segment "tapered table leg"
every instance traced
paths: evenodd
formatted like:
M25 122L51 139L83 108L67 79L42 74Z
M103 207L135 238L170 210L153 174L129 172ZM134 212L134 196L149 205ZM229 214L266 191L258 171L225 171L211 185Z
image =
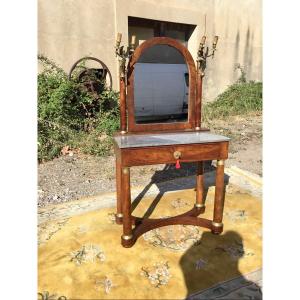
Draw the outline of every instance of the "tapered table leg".
M216 175L215 195L214 204L214 210L212 226L212 233L216 234L220 234L223 230L223 225L222 220L223 218L224 200L225 195L224 190L224 160L218 160L217 162Z
M196 185L196 200L195 207L201 211L202 212L206 211L205 210L204 197L204 164L201 160L201 162L197 162L197 166Z
M121 198L122 203L123 221L123 234L121 238L121 242L124 247L131 247L133 244L132 226L131 213L131 203L130 182L130 168L128 167L124 167L123 169L122 167L121 180L121 191L122 189Z
M117 204L116 223L118 224L122 224L123 215L122 210L121 191L121 166L119 158L117 156L116 161L116 192Z

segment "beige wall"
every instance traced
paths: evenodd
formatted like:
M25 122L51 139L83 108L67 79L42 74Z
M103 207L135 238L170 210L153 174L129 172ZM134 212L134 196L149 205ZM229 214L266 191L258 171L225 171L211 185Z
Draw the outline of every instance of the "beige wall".
M209 61L208 66L206 80L206 87L205 94L209 99L218 94L233 82L237 80L240 75L240 71L235 69L237 63L245 67L247 79L252 80L262 80L262 13L261 0L214 0L214 19L212 31L209 36L216 34L220 36L217 53L213 61Z
M208 37L207 41L210 45L212 37L216 34L220 36L217 53L213 60L209 59L204 84L204 99L208 101L212 100L230 84L238 78L239 72L235 70L235 66L238 62L245 67L249 79L261 80L262 51L261 30L261 0L255 0L110 0L38 0L38 52L44 54L55 61L67 71L77 59L87 55L94 56L104 61L112 72L115 89L117 86L117 60L114 54L115 35L120 31L123 35L123 42L127 44L128 36L128 16L197 25L188 43L189 49L195 60L199 41L204 31L204 17L206 14L206 33Z
M68 72L75 61L84 56L94 56L102 60L108 66L114 77L114 81L116 81L116 71L117 73L116 63L113 51L113 46L115 42L115 12L112 0L108 0L39 0L38 5L38 51L52 59Z

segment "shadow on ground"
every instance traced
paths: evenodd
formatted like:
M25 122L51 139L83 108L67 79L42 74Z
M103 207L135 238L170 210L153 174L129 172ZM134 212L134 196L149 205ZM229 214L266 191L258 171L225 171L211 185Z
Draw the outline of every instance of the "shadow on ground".
M242 235L234 231L228 231L221 235L214 235L210 232L203 232L201 240L187 250L180 259L180 265L184 278L187 291L186 296L188 300L228 299L232 300L239 299L245 299L262 300L262 295L261 287L256 283L260 282L261 276L260 272L257 276L257 282L247 279L239 270L239 260L243 258L245 254ZM195 188L196 181L191 179L190 175L196 175L196 169L195 164L182 164L183 174L187 169L187 175L180 180L180 185L171 182L165 183L160 181L163 176L162 173L173 172L173 165L166 165L163 170L155 172L150 181L140 193L132 202L132 211L136 208L153 184L157 186L159 192L153 200L143 217L149 218L157 205L166 192L190 189ZM210 186L215 186L215 167L211 165L211 162L206 162L205 167L205 188L204 199L206 200L208 190ZM225 187L229 182L229 176L225 173ZM233 278L231 279L224 282L224 278ZM208 262L203 258L208 257ZM210 286L210 288L205 287Z
M260 286L244 277L239 270L239 261L244 255L243 240L239 233L233 231L229 231L221 235L214 235L209 232L204 232L201 239L198 244L191 247L186 251L180 260L180 266L182 270L187 290L187 300L216 299L253 299L258 300L262 299L262 292ZM203 285L210 282L222 282L210 288L203 290ZM207 255L209 261L203 260L199 254L199 246ZM222 278L225 273L227 278L234 278L223 283ZM236 245L235 249L232 245ZM229 252L231 248L232 253Z
M159 192L156 196L151 204L145 213L143 217L146 218L150 217L150 216L161 199L166 192L183 190L195 188L196 182L196 163L182 163L179 171L182 177L186 172L185 178L183 177L179 185L175 181L174 183L170 182L166 185L165 182L160 181L162 177L169 173L173 173L174 165L165 165L164 169L155 172L150 181L144 188L135 198L132 202L131 208L133 212L143 198L149 190L154 183L158 187ZM216 168L211 165L211 161L207 161L204 165L205 179L204 178L205 186L204 199L206 199L207 193L210 186L215 186L215 172L213 172ZM229 176L226 174L224 174L225 185L229 184ZM190 175L195 175L195 179L191 181L188 176L192 176ZM207 172L211 172L210 176L208 176ZM178 178L175 176L173 179Z

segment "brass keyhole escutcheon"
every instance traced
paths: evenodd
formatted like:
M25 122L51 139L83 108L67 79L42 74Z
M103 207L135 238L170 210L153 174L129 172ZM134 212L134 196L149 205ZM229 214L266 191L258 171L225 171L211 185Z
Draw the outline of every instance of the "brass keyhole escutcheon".
M181 152L179 151L175 151L173 154L173 155L175 159L179 159L181 156Z

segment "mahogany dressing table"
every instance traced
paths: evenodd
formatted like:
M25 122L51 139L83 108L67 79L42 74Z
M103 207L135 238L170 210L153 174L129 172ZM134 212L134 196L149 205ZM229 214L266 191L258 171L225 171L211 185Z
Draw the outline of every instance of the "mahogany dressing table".
M201 128L201 115L202 83L203 73L200 67L201 62L197 61L197 68L191 55L185 46L173 39L164 37L157 37L147 40L135 49L131 47L128 48L128 65L124 66L126 61L124 51L120 45L121 38L118 34L116 51L120 58L120 100L121 130L114 137L114 146L116 158L116 183L117 205L116 222L123 225L123 233L121 237L121 242L124 247L132 247L140 235L150 230L163 226L180 224L200 226L210 229L212 233L219 234L224 230L222 222L225 192L224 185L224 162L228 157L228 150L229 138L211 133L207 129ZM195 205L192 209L181 215L161 219L139 218L132 215L131 208L130 177L130 167L155 164L175 164L176 168L180 168L180 162L193 162L197 164ZM213 215L211 220L199 217L198 216L205 211L204 194L204 167L203 162L207 160L217 160L216 169L216 183Z

